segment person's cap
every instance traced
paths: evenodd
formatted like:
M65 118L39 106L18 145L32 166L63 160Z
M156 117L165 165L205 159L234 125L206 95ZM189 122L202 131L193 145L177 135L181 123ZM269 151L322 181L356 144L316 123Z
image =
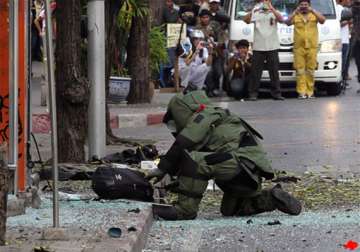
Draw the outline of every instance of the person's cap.
M205 9L203 9L199 14L200 17L204 16L208 15L206 16L211 16L211 12L209 10Z
M219 3L220 5L221 1L219 0L210 0L209 3Z
M205 38L204 34L201 30L195 29L197 30L193 30L190 35L192 38L196 38L203 39Z

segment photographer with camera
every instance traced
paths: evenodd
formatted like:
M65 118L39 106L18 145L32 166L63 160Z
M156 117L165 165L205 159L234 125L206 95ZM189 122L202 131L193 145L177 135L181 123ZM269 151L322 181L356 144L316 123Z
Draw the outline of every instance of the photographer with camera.
M279 75L279 57L278 52L280 45L278 34L278 27L277 23L283 23L283 18L280 12L273 7L270 0L260 0L248 14L244 18L244 22L249 24L254 23L253 59L253 61L251 72L252 76L249 85L249 100L253 101L257 100L259 86L263 71L265 67L265 60L271 81L271 94L274 100L284 100L281 94Z
M298 6L287 21L287 25L294 25L294 65L297 75L297 90L299 99L314 98L314 73L317 66L317 56L319 40L318 37L318 23L322 24L325 22L325 18L322 14L311 8L310 0L299 0Z
M201 30L205 36L205 40L211 43L215 47L213 61L212 66L208 75L206 79L206 87L207 95L212 97L213 96L217 96L219 92L217 91L219 87L219 80L224 71L224 54L223 52L224 48L223 43L218 43L219 39L223 40L222 37L221 27L217 21L211 20L211 12L205 9L200 12L199 17L199 22L195 29Z
M181 81L181 85L188 90L200 90L204 88L204 83L207 75L210 69L212 62L213 44L205 42L205 37L204 33L200 30L193 30L190 35L191 42L188 38L182 45L183 50L179 54L179 70Z
M249 51L249 42L246 40L239 40L235 45L237 50L235 54L229 59L228 64L226 68L226 72L227 76L231 76L230 84L228 91L228 95L237 99L245 98L247 95L247 91L250 73L251 71L251 65L252 57Z

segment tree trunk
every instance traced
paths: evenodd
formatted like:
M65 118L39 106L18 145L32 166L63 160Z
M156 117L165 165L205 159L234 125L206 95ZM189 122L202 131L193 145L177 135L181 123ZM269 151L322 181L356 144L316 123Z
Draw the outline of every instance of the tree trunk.
M58 129L59 139L58 137L59 159L60 162L70 162L79 163L85 161L85 152L84 147L87 136L88 118L89 84L81 64L86 64L86 62L81 62L81 40L80 33L81 11L81 2L77 0L57 0L57 21L58 25L57 34L56 63L56 75L57 111Z
M5 245L6 231L7 209L7 200L9 177L9 172L6 167L6 153L7 148L6 144L1 144L0 147L0 246L1 246Z
M119 11L124 1L114 0L106 0L105 3L105 16L106 38L106 43L105 47L106 53L106 68L105 75L106 85L105 83L106 91L106 127L107 143L110 144L115 142L119 139L113 134L111 127L111 121L109 107L108 103L109 89L109 82L111 74L111 70L114 60L115 41L116 22Z
M150 2L151 18L152 24L153 26L157 26L161 25L163 21L162 19L162 15L165 4L164 0L151 0Z
M148 34L150 29L150 25L149 16L145 16L143 17L137 17L133 18L132 27L131 26L129 41L127 50L128 54L129 71L132 79L131 84L130 92L128 98L128 103L132 104L137 103L150 103L151 101L150 77L149 60L149 51ZM147 0L146 3L147 4L150 2Z

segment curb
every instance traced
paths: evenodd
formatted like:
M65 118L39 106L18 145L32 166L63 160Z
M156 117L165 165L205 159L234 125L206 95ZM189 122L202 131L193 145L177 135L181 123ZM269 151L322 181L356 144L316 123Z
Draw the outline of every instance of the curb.
M121 238L109 238L107 234L99 235L94 238L89 240L89 237L85 236L76 228L60 228L55 229L46 227L38 230L41 234L35 235L35 237L21 243L15 243L1 247L0 252L33 252L35 247L41 246L50 249L48 251L79 252L97 252L101 251L106 252L141 252L145 247L149 233L153 223L153 219L152 206L147 206L136 216L128 216L122 218L136 218L140 221L134 224L135 232L126 232L126 229L130 223L124 224L126 226L121 226L123 231ZM11 231L11 234L7 234L8 237L13 237L15 232L17 236L18 231L15 228L15 231ZM86 246L83 245L85 241Z
M126 128L141 127L145 127L151 125L161 124L164 116L165 112L160 112L158 113L151 113L147 114L143 113L133 114L126 114L112 115L110 119L111 127L113 129ZM46 134L50 133L51 126L50 117L46 112L42 114L33 114L32 119L32 132L36 134Z

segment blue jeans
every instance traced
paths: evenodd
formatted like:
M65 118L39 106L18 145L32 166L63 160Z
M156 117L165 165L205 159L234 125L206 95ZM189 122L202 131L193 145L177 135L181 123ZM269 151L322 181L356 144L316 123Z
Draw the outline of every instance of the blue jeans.
M349 48L350 50L349 44L342 44L342 76L345 77L348 75L349 62L350 60L348 59L349 53Z
M160 82L160 86L163 87L168 87L172 85L171 82L171 71L173 68L175 63L176 55L176 48L168 48L168 63L166 64L161 64L160 67L160 77L159 75Z

